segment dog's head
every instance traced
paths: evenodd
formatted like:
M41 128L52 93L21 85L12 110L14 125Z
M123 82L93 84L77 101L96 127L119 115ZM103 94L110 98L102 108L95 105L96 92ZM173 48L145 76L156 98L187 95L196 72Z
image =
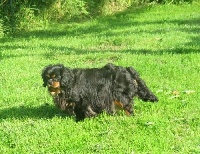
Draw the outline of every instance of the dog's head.
M43 86L46 87L47 85L48 89L48 90L52 96L55 96L59 94L60 92L61 94L61 80L64 68L64 65L60 64L56 64L58 65L50 65L45 67L42 72Z

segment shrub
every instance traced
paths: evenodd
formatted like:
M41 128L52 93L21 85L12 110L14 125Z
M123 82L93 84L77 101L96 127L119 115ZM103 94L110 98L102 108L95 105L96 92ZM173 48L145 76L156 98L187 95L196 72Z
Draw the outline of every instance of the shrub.
M86 8L87 8L87 5L85 1L79 0L57 0L47 9L45 9L44 14L46 16L47 20L54 21L60 21L77 20L81 20L85 18L89 14Z
M4 0L0 2L0 31L4 33L4 34L9 33L15 33L18 31L24 30L28 31L29 30L46 26L49 21L53 22L68 21L81 21L88 18L94 17L98 15L108 15L124 10L128 7L134 5L141 5L145 3L153 2L160 3L172 3L176 4L186 2L191 2L194 0Z
M35 12L39 10L38 9L33 7L31 8L32 7L27 7L23 6L25 7L20 7L19 11L17 12L15 16L16 16L17 23L16 32L18 32L24 30L26 31L42 27L42 28L46 25L45 22L47 20L42 20L42 18L40 17L35 15Z
M3 21L4 20L0 19L0 38L3 37L4 33L3 26Z

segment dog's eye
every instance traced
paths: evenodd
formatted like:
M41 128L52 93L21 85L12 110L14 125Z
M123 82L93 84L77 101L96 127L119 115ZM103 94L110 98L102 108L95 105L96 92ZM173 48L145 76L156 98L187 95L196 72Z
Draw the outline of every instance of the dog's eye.
M55 78L57 76L54 74L53 73L52 78Z
M50 75L46 75L46 78L50 78Z

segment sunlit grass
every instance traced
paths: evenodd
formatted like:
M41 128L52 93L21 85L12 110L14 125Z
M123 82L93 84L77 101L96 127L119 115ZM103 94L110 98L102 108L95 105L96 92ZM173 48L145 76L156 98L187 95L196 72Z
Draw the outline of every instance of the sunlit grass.
M199 5L194 5L184 5L176 6L172 5L135 8L131 8L114 16L103 17L82 23L77 23L55 24L45 30L28 32L13 38L2 38L0 46L0 81L0 139L0 153L118 153L200 153L199 105L200 95L199 87L200 80L199 76L200 72L200 39L199 35L200 27L200 16ZM103 114L96 118L91 119L87 119L83 122L76 123L72 117L67 117L53 105L52 98L48 95L47 90L42 87L41 71L43 67L49 64L61 63L69 67L101 67L109 62L124 66L133 66L140 74L150 88L159 97L159 102L154 104L150 103L145 103L137 99L135 102L135 111L136 115L132 117L127 117L122 113L114 116L110 116Z

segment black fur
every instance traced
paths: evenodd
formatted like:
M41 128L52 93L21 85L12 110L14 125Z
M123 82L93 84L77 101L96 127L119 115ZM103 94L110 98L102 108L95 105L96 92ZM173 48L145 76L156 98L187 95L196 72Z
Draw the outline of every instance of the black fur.
M70 105L70 113L76 115L76 121L82 120L87 117L92 117L97 115L104 111L112 115L115 111L116 105L116 100L120 104L121 108L125 110L129 114L133 114L133 108L132 110L133 101L133 97L137 96L144 101L149 101L153 102L158 101L157 97L152 93L146 85L144 81L140 78L138 73L131 67L126 67L116 66L112 64L108 64L101 68L79 69L71 69L60 64L56 65L52 65L48 66L43 69L42 76L44 84L42 85L46 86L49 81L45 76L52 73L56 74L56 80L60 80L60 92L54 98L54 103L63 110L68 111Z

